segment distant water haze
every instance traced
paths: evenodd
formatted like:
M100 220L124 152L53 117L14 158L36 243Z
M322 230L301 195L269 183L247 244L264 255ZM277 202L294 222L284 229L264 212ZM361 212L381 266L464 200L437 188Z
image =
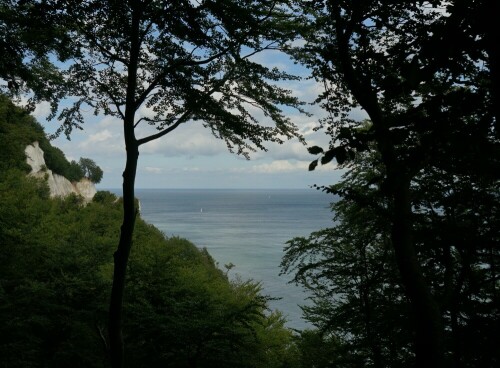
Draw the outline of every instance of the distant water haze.
M329 206L334 197L313 189L299 190L261 189L255 190L201 189L138 189L136 194L141 204L141 215L144 220L156 226L168 236L177 236L188 239L200 248L205 247L219 264L219 268L224 269L224 265L231 263L235 265L228 275L233 276L238 274L244 279L252 279L262 283L263 293L281 299L270 302L270 308L281 310L288 319L287 327L299 329L310 327L302 318L302 313L299 306L306 304L308 294L298 287L288 283L291 277L279 275L284 246L287 241L298 236L307 236L312 232L332 225L332 213ZM113 190L119 195L119 191Z

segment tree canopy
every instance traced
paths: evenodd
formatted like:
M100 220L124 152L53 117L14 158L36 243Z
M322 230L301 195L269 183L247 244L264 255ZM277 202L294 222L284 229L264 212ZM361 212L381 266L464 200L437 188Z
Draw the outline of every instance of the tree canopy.
M335 352L329 360L341 367L361 365L369 367L406 367L413 364L414 352L412 330L416 321L409 305L395 259L391 238L389 201L381 194L379 185L373 184L381 174L381 167L373 153L358 154L350 164L341 182L324 189L338 196L331 205L334 216L332 227L312 233L308 238L296 238L288 242L282 264L283 272L294 274L294 281L312 291L313 304L303 308L305 318L313 323L322 334L321 343L336 342L331 348ZM415 187L412 193L414 210L412 231L423 274L438 302L444 329L444 340L448 365L465 367L494 366L498 363L496 349L491 343L498 319L495 312L498 304L497 270L498 227L494 219L498 211L498 183L471 191L467 177L453 180L439 172L426 172L415 177Z
M80 158L78 164L82 171L83 171L83 175L94 183L99 183L102 179L103 175L103 171L102 170L92 159L86 158Z
M143 125L151 125L157 128L157 133L136 138L136 144L141 145L167 134L182 124L189 122L205 125L217 137L225 140L230 150L245 155L256 148L264 150L263 141L282 142L282 138L297 135L296 129L277 105L299 107L299 102L287 90L278 87L270 82L296 78L275 68L268 68L256 62L252 57L258 52L275 49L288 39L277 40L272 38L278 31L274 22L281 12L276 2L232 1L172 2L135 0L124 2L88 2L81 4L69 1L54 1L54 7L58 7L73 29L73 44L81 50L80 56L70 59L65 76L69 85L67 93L78 98L73 105L62 110L60 117L62 122L61 131L69 134L72 129L83 124L80 106L89 105L99 113L113 116L128 123L129 118L138 135L144 134L144 130L137 130ZM260 123L249 110L253 107L260 109L275 123L274 127Z
M322 121L332 139L329 148L310 147L310 153L322 156L310 164L311 171L320 163L327 163L335 158L340 165L350 165L367 152L372 152L370 162L376 169L353 170L359 186L350 179L342 189L332 188L352 210L357 206L374 207L373 216L381 216L389 227L383 232L379 229L382 238L388 237L399 276L412 312L407 314L415 332L414 348L417 365L423 367L441 367L451 359L473 365L474 358L465 358L458 347L450 356L447 335L450 322L460 324L455 318L457 311L443 295L460 294L465 286L462 272L473 264L481 268L483 254L494 254L497 242L496 225L488 220L498 209L497 201L499 153L497 103L497 60L491 42L495 37L489 28L480 22L485 20L488 9L487 2L440 1L389 2L311 1L298 4L304 13L304 46L294 50L295 56L311 67L315 78L325 87L318 101L330 115ZM312 256L317 244L335 244L349 234L340 226L333 231L315 235L308 241L294 241L291 253L302 244L303 253ZM463 215L476 224L483 222L484 226L469 228L471 236L466 242L453 235L465 224L456 220ZM369 119L368 129L363 129L366 122L353 120L350 113L356 107L365 111ZM354 239L368 246L372 242L364 237L364 231L355 227ZM339 273L335 261L311 264L312 269L331 266ZM374 188L379 198L375 201L366 197ZM342 218L350 218L343 208L336 206ZM496 270L496 255L486 263ZM488 241L480 240L486 232L493 236ZM296 251L293 262L300 262L300 251ZM495 290L496 273L489 285ZM327 251L316 250L328 260ZM489 304L489 297L484 296L482 303ZM470 198L482 198L479 202L472 202ZM356 225L357 217L348 221Z
M63 62L73 55L77 50L71 42L71 35L63 25L59 14L47 1L29 0L16 1L12 0L1 0L0 5L0 55L2 55L0 62L0 86L0 92L17 98L21 96L28 97L28 106L31 110L39 101L46 101L50 103L52 111L56 110L60 99L64 97L63 79L55 63L56 59Z

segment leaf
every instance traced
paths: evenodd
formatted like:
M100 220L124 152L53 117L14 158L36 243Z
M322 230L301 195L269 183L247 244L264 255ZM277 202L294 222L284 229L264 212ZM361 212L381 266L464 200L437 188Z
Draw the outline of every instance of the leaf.
M322 153L323 153L323 149L321 147L317 146L311 146L313 147L308 147L307 149L310 154L316 155Z
M321 159L321 164L324 165L330 162L335 156L335 149L331 149L333 150L328 150Z
M341 127L337 136L337 139L344 139L351 140L352 138L352 130L351 128Z
M309 171L314 171L316 167L318 164L318 160L315 160L311 162L309 166Z
M339 165L342 165L347 159L347 153L344 147L338 147L334 149L336 151L335 154L336 159Z

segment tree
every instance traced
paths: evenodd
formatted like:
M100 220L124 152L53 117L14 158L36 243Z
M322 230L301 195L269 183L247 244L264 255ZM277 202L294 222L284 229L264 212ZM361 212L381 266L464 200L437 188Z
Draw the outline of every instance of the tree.
M115 267L110 305L109 336L112 366L121 367L123 363L123 346L121 333L124 284L136 215L134 200L134 187L140 146L174 131L179 126L188 122L205 126L217 137L225 141L229 150L247 156L249 151L265 149L264 142L268 141L281 143L285 139L298 135L297 130L283 114L279 106L299 107L299 102L287 91L270 83L293 77L287 74L258 64L252 58L257 52L277 48L287 40L288 24L280 20L281 9L275 1L182 1L168 2L151 0L107 1L88 1L83 3L63 0L47 1L63 17L63 22L71 31L72 43L80 52L71 61L66 73L67 93L76 97L74 104L61 110L59 115L62 125L58 132L68 134L83 123L82 106L90 106L97 113L102 113L120 119L123 123L126 151L126 164L123 176L123 198L124 216L118 248L114 255ZM138 137L136 130L145 123L158 128L155 134ZM255 107L274 122L274 126L261 124L251 111ZM281 42L271 41L278 34L285 34ZM145 106L147 113L141 115L140 108Z
M103 175L103 171L102 170L93 160L86 158L80 158L79 162L79 166L83 172L85 177L86 177L94 183L99 183L102 179Z
M403 317L407 314L405 297L401 289L390 240L390 226L386 216L387 202L380 194L376 185L366 188L365 181L373 181L380 176L380 170L373 166L375 160L364 153L351 162L342 182L323 189L339 197L331 204L334 215L332 227L314 232L307 238L295 238L288 242L281 266L284 273L294 273L293 281L311 290L313 305L303 307L304 317L317 327L318 333L336 342L334 352L329 352L338 367L362 366L369 367L403 367L411 365L412 354L404 353L411 351L411 337L408 320Z
M64 96L62 85L63 79L53 61L56 56L60 61L65 61L78 50L72 46L70 35L61 23L60 14L51 7L47 1L31 0L0 0L0 53L2 57L0 61L0 80L6 83L0 85L0 92L15 96L29 93L28 108L34 108L36 103L43 101L50 102L52 111L56 111L59 100Z
M381 165L373 153L364 152L348 163L342 182L323 189L339 197L331 205L335 214L333 227L315 232L307 238L296 238L288 242L282 265L284 272L293 273L295 282L309 289L312 294L312 306L303 307L305 318L317 327L320 334L335 339L337 345L333 354L336 364L341 367L359 366L376 367L408 367L415 357L412 351L412 326L414 322L396 264L391 239L389 203L379 190L382 179ZM498 250L500 229L494 219L500 207L498 195L498 182L483 186L468 175L451 177L438 170L427 170L415 176L412 189L412 203L414 207L412 230L423 274L437 300L443 324L443 343L449 365L459 367L494 366L498 364L496 349L489 341L495 337L491 327L498 324L497 308L499 291L497 286Z
M294 55L313 69L313 76L326 87L319 99L330 116L323 121L332 137L331 146L325 151L314 147L311 153L322 153L321 162L326 163L335 158L341 164L355 158L357 152L366 151L372 141L378 153L381 167L379 192L387 201L387 219L390 225L390 237L397 267L414 315L415 343L417 365L421 367L439 367L444 365L444 322L437 293L424 271L427 260L423 259L418 241L415 187L420 173L444 173L485 183L491 188L498 177L487 172L498 172L498 147L497 132L495 69L498 65L491 47L493 33L477 23L486 15L486 2L442 1L390 3L374 1L355 2L341 1L315 1L300 4L306 15L303 20L311 28L303 34L307 44ZM349 112L357 107L366 111L372 125L368 131L356 130L360 123L349 118ZM485 192L481 186L470 188L476 193ZM444 249L451 249L456 244L449 242ZM311 165L312 170L320 162L316 160ZM365 186L374 185L369 180Z

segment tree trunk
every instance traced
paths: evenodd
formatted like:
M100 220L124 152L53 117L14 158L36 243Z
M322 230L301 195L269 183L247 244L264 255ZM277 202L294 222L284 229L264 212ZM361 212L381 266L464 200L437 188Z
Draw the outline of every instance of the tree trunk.
M427 368L442 367L444 354L442 337L443 333L439 309L423 276L415 249L412 234L412 228L410 188L411 176L408 172L408 168L401 164L397 155L394 144L391 140L388 125L380 106L376 92L370 87L369 78L358 78L349 54L349 46L348 39L339 25L342 21L339 13L337 19L337 35L339 42L340 62L343 67L344 76L351 91L358 102L368 114L375 128L375 139L387 173L385 188L388 197L393 204L391 216L391 238L400 275L414 314L415 328L415 344L417 367Z
M126 152L126 165L123 174L123 220L118 248L114 254L114 268L113 281L109 311L109 322L108 326L111 367L116 368L123 368L124 347L122 332L122 310L126 273L129 256L132 245L132 239L136 217L135 200L135 182L139 153L139 145L135 136L134 125L137 106L135 97L137 84L137 75L140 46L140 38L139 34L141 10L136 2L132 2L132 15L130 33L130 51L127 75L127 84L124 121L124 133Z
M122 332L122 309L127 265L130 252L132 245L132 239L136 216L134 186L139 152L137 146L133 147L127 147L127 158L126 167L123 176L123 220L118 248L114 254L114 267L113 282L110 301L109 314L109 339L111 366L114 368L119 368L123 367L123 356L124 350Z
M392 239L396 260L405 290L410 302L414 316L415 334L416 366L422 368L443 367L444 360L443 337L443 328L439 308L424 278L413 243L412 234L411 207L409 180L400 181L394 188L392 194L393 200Z
M344 78L350 90L360 105L368 114L375 129L375 139L387 173L385 189L388 197L393 204L391 216L392 229L391 238L399 271L401 275L402 282L414 313L415 327L415 346L417 361L417 366L423 368L442 367L444 354L442 337L443 333L439 309L423 276L414 246L412 231L410 188L411 177L406 166L401 165L394 146L386 119L380 105L376 91L371 87L370 78L359 73L354 69L350 55L349 34L344 31L348 28L344 21L339 8L336 15L336 34L338 43L339 61L342 68Z

